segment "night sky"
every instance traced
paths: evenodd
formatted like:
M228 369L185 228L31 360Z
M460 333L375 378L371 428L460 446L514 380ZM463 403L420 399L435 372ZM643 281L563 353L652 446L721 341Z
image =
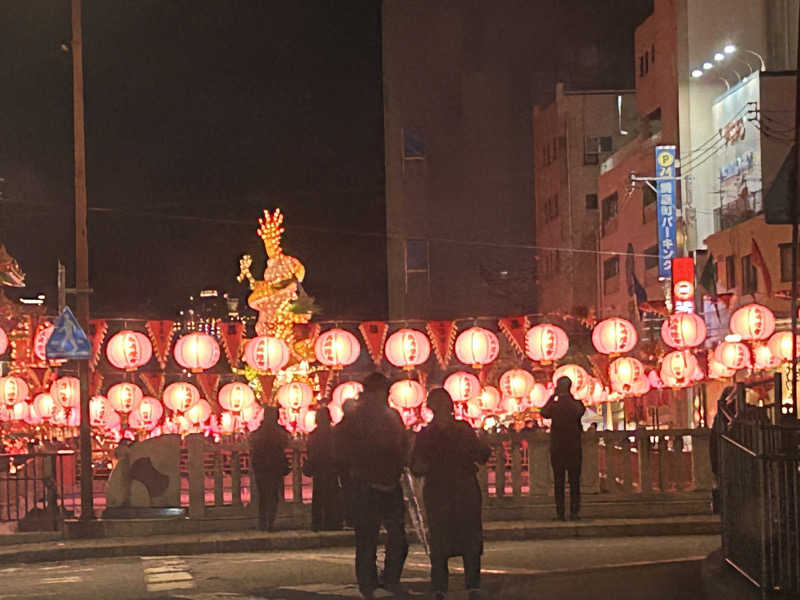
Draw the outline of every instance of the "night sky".
M383 127L380 61L380 3L373 0L300 0L293 2L214 0L84 0L84 43L90 259L93 315L171 317L190 295L207 286L246 296L246 287L235 282L240 254L248 251L254 255L254 273L261 275L265 256L255 230L262 208L280 207L286 213L285 251L301 259L307 267L306 289L324 307L322 318L382 318L387 311L383 192ZM60 47L70 39L70 0L0 0L0 176L6 179L0 204L0 239L28 273L26 295L44 292L54 300L57 258L68 265L68 283L72 285L73 233L71 56ZM648 0L620 0L598 3L568 0L542 8L555 13L559 30L538 31L534 22L531 35L541 35L548 55L537 57L532 67L542 72L541 96L544 101L556 78L587 86L632 86L632 27L648 13Z

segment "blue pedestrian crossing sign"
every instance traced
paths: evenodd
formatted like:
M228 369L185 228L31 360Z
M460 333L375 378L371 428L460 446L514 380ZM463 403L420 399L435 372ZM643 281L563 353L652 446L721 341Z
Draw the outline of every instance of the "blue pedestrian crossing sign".
M68 306L64 306L54 325L54 329L46 345L46 357L52 359L89 359L91 354L91 344L86 334L80 326L76 318Z

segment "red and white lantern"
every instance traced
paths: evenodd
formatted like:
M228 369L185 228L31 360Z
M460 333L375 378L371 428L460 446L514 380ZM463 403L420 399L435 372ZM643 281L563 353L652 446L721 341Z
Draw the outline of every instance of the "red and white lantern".
M484 386L481 391L475 399L483 412L493 412L497 410L500 404L501 397L499 391L494 386Z
M316 341L314 348L317 360L322 364L335 370L339 370L346 366L350 365L358 360L360 353L360 345L354 334L342 329L331 329L321 334Z
M768 346L772 354L780 361L788 362L792 362L792 338L791 331L781 331L773 334L768 342ZM796 344L797 352L797 356L800 357L800 335L797 335L797 340Z
M71 409L80 407L80 382L78 378L72 377L62 377L55 380L51 386L50 390L50 394L59 405L65 408Z
M423 404L425 397L425 389L421 384L413 380L401 380L393 383L389 389L389 404L398 409L408 409L415 408Z
M768 370L777 368L781 363L781 359L773 354L769 346L764 344L757 344L753 350L753 367L758 370ZM789 351L791 354L791 347Z
M384 350L387 360L396 367L406 370L410 370L427 361L430 354L430 343L426 335L419 330L404 328L393 333L387 338Z
M141 401L143 397L143 393L141 389L138 385L128 382L122 382L111 386L107 392L107 396L110 406L116 411L121 414L125 414L129 413L135 409Z
M106 346L106 356L110 364L119 369L123 369L127 371L134 371L147 363L152 358L152 345L148 337L144 333L128 330L122 330L111 337Z
M533 388L535 383L533 376L528 372L522 369L510 369L501 375L499 383L499 387L504 397L510 397L520 400L527 397Z
M12 406L18 402L27 400L29 396L29 389L27 384L22 378L12 375L10 376L0 377L0 402L6 406Z
M218 392L218 400L221 407L227 411L236 414L240 413L245 407L256 402L255 395L252 389L248 385L241 382L233 382L223 385Z
M360 382L354 381L348 381L337 385L334 389L331 396L331 404L334 404L340 407L348 400L358 398L363 391L363 386Z
M448 376L444 381L443 386L445 390L449 393L454 402L465 402L470 400L480 393L481 387L478 378L473 374L463 371L458 371Z
M609 378L611 382L613 390L618 393L625 394L630 393L634 385L639 379L643 378L645 373L643 365L638 359L631 357L622 357L614 360L609 367Z
M750 341L767 339L772 335L775 330L775 317L771 310L765 306L758 304L748 304L738 309L731 315L729 327L734 334L738 335L744 340Z
M211 413L211 408L208 402L204 399L200 399L197 403L190 407L184 414L185 419L192 425L196 426L204 423L209 417Z
M705 341L707 334L707 328L702 318L698 315L694 313L677 313L672 315L662 323L661 332L662 339L667 346L680 350L699 346Z
M56 406L55 401L49 393L41 393L36 395L33 401L33 405L38 415L44 420L49 420L53 417Z
M297 411L308 407L313 402L313 390L309 384L302 382L293 382L282 385L278 390L277 395L277 399L280 405L286 409Z
M480 369L485 365L492 363L497 357L499 353L499 341L496 335L492 332L484 328L478 327L472 327L460 333L457 338L455 344L455 353L457 358L461 363L469 365L476 369Z
M184 382L175 382L166 387L163 394L163 400L165 405L174 412L181 414L185 412L200 401L200 393L196 386L190 383Z
M6 333L4 329L0 328L0 355L4 354L8 347L8 338Z
M527 356L533 361L546 364L559 360L565 356L569 348L569 341L567 335L564 330L559 327L549 324L539 324L533 326L527 333L525 339L525 351Z
M144 396L130 413L129 420L129 425L136 429L152 430L157 425L163 414L163 406L156 398L148 396Z
M733 376L735 372L712 358L709 360L708 367L709 371L708 376L711 379L727 379Z
M252 339L246 344L244 354L245 361L250 367L259 371L270 373L275 373L279 371L288 363L290 356L290 352L288 346L282 339L269 336L259 336Z
M662 381L667 387L676 388L681 388L689 385L693 382L693 378L699 367L696 357L690 352L685 350L683 351L674 351L667 354L663 357L660 372L660 377Z
M595 326L592 335L592 342L596 350L603 354L612 355L616 355L631 351L635 346L638 340L638 335L635 328L631 322L621 318L613 317L602 321Z
M583 368L578 365L572 364L562 366L555 370L552 380L555 385L561 377L567 377L572 381L571 392L576 399L584 399L588 392L590 378L587 372Z
M105 396L99 395L91 398L89 406L90 420L90 426L98 428L104 428L108 421L108 413L115 412L110 409L108 400Z
M751 358L750 351L747 345L741 342L731 341L724 341L717 346L714 352L714 359L722 364L726 367L735 371L749 367L751 363Z
M214 337L205 333L195 332L180 337L177 341L173 350L173 354L177 363L184 368L189 370L194 373L199 373L214 366L218 361L220 357L220 348L218 343Z
M540 409L545 406L552 394L552 390L547 388L546 386L540 383L535 383L532 388L529 395L530 405L535 408Z

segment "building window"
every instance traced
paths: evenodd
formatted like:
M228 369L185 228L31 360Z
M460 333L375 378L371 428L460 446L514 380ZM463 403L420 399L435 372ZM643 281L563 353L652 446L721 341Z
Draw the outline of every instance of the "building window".
M598 138L599 144L599 152L611 152L613 148L613 141L611 136L601 136Z
M594 194L586 194L585 199L585 208L588 210L596 210L598 207L598 196L595 192Z
M644 258L644 267L646 271L657 268L659 264L658 251L658 246L654 245L644 250L645 257Z
M644 71L644 57L640 55L639 60L639 74L640 78L644 76L645 72Z
M779 245L780 255L781 282L791 282L792 278L792 243L783 243Z
M426 240L406 240L406 273L419 272L427 272L429 268L428 243Z
M656 55L655 46L653 43L651 46L650 57L651 63L655 64L655 59Z
M757 274L755 266L752 264L751 255L747 255L741 258L742 284L742 295L754 294L757 290Z
M649 53L647 50L644 55L644 61L645 73L646 75L649 71Z
M545 200L544 211L545 223L549 223L549 222L558 218L559 214L559 209L558 194L550 197Z
M603 266L604 288L604 293L607 295L619 291L619 265L620 261L618 256L616 256L605 260Z
M732 289L736 287L736 279L735 260L735 256L727 256L725 259L725 269L726 277L727 289Z
M403 151L403 160L423 160L425 157L425 144L422 129L415 127L407 127L402 129Z
M616 192L604 198L602 202L602 210L603 232L604 234L613 232L609 230L609 222L613 220L617 216L618 204L618 196Z

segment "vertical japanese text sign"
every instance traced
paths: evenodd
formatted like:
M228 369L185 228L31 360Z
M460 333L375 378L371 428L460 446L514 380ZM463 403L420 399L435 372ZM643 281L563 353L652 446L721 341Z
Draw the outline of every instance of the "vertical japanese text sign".
M662 178L675 178L675 164L676 146L655 146L657 205L659 278L671 278L672 272L672 260L676 255L676 187L674 179L660 179Z

